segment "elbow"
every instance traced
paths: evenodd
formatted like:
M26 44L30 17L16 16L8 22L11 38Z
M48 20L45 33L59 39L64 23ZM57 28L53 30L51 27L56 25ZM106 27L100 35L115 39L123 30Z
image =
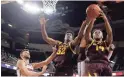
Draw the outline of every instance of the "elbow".
M43 36L43 40L45 40L46 41L48 37L47 36Z
M47 42L48 40L48 36L44 36L43 39L44 40Z

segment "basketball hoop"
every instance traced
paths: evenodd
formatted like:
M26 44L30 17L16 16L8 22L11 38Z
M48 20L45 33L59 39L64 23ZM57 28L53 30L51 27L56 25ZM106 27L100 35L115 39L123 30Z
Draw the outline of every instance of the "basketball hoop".
M44 13L48 14L52 14L52 13L56 12L56 5L58 1L59 0L42 0L43 4L43 9Z

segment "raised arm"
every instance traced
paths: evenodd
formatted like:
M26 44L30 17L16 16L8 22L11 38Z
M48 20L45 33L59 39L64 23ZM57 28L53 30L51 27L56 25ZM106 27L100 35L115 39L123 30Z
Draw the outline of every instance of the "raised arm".
M49 37L48 36L46 30L45 26L46 28L46 24L47 20L46 22L45 18L41 18L40 21L41 26L41 30L42 36L45 41L51 45L57 45L58 43L59 42Z
M77 36L72 42L72 45L78 45L83 37L84 37L85 31L86 26L89 24L89 20L87 20L83 21L83 22Z
M47 65L53 60L56 55L56 49L57 48L53 47L53 53L44 61L37 63L32 63L33 67L36 68L40 68L45 65Z
M92 39L91 36L91 32L93 28L94 23L96 19L95 19L91 20L91 21L86 30L85 34L85 38L86 42L88 42Z
M44 66L41 72L39 72L29 71L25 65L25 62L21 60L20 59L17 63L17 67L19 68L21 72L24 72L22 73L26 75L24 76L39 76L43 74L46 70L47 66Z
M109 52L108 59L110 59L112 55L115 48L115 45L113 44L111 44L109 48Z
M101 14L103 19L105 23L106 33L107 31L107 36L106 40L110 46L110 44L111 44L113 40L113 36L112 29L106 16L103 12L102 10Z

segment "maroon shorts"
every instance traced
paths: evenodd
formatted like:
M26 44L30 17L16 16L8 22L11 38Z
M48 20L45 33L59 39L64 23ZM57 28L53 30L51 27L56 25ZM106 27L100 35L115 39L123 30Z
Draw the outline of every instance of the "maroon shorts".
M96 73L97 75L98 76L112 76L112 70L109 64L103 63L86 63L85 66L85 74L86 76L90 74L91 76L95 76ZM94 75L94 73L95 73L95 74Z
M73 76L73 69L71 68L66 68L62 67L64 68L56 68L56 70L54 76Z

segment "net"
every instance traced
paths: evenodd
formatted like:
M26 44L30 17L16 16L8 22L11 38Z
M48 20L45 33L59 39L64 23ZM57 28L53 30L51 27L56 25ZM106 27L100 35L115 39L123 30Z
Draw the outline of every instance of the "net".
M43 11L48 14L52 14L50 13L56 12L56 5L58 1L59 0L42 0L43 4Z

